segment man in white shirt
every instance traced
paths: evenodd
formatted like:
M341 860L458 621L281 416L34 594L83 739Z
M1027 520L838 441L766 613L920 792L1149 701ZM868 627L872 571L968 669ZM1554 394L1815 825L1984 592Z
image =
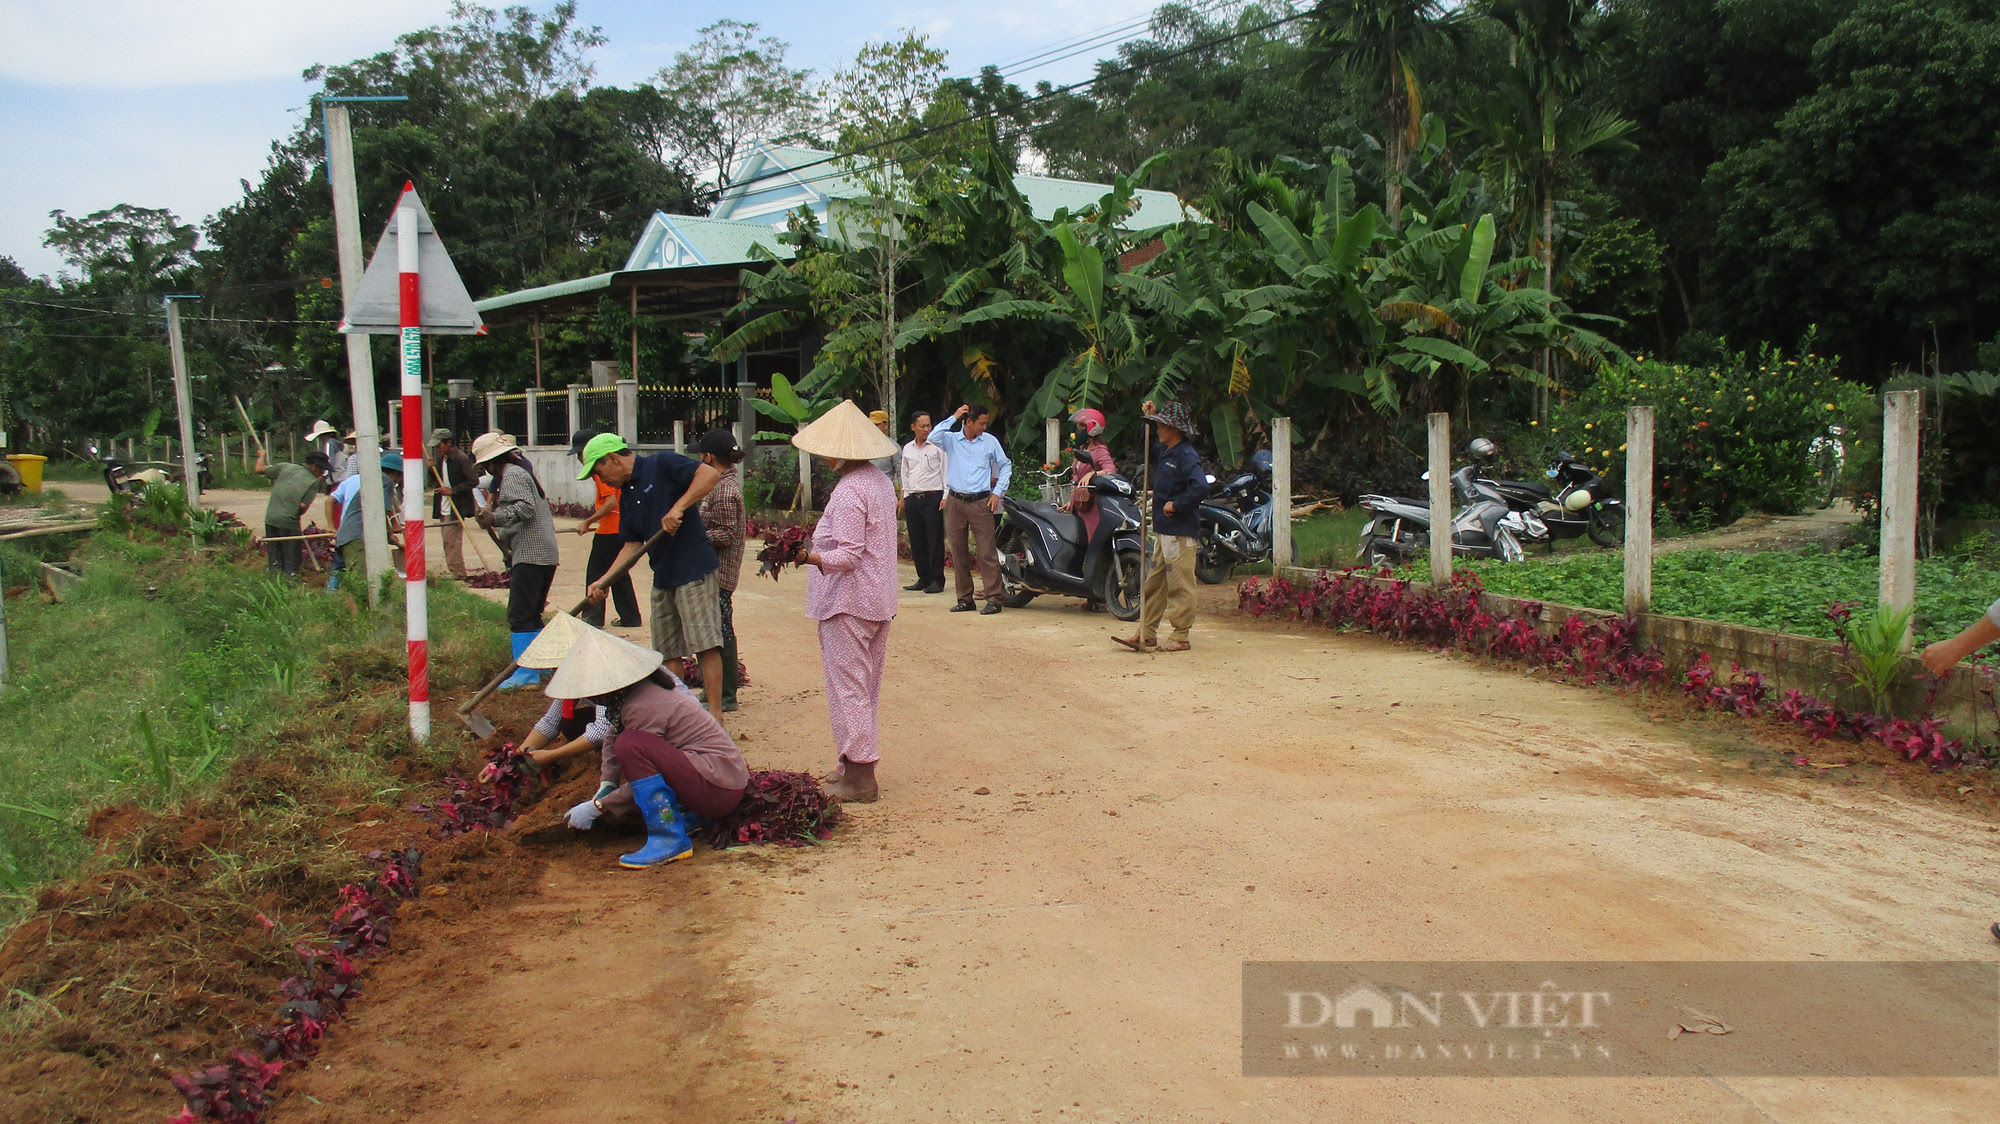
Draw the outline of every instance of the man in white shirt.
M913 415L911 426L913 439L901 447L899 481L902 495L897 506L905 518L917 581L904 589L932 594L942 592L944 585L943 560L944 556L943 513L947 459L943 449L927 440L933 425L930 415L921 411Z

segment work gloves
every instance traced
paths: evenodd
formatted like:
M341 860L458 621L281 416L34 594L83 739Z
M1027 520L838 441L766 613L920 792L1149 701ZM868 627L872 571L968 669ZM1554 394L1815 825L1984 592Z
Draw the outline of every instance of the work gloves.
M572 807L567 814L568 825L573 829L581 831L591 829L601 813L594 800L587 800Z

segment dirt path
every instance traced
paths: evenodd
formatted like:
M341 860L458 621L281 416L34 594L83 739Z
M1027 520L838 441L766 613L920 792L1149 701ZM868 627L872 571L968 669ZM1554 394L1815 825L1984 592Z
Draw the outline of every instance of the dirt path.
M1994 828L1986 820L1864 789L1747 775L1700 727L1668 726L1614 693L1549 686L1475 662L1371 640L1204 617L1191 655L1139 657L1112 648L1110 622L1051 599L993 618L947 614L946 598L904 594L884 694L884 801L861 809L832 845L805 851L735 850L644 875L614 869L631 837L584 838L552 849L538 892L455 930L408 927L312 1070L292 1080L278 1122L428 1122L1081 1120L1108 1121L1550 1120L1663 1121L1991 1120L2000 1081L1247 1079L1239 1075L1240 965L1251 959L1994 959L1984 925L2000 914ZM736 611L753 680L731 725L755 766L822 769L831 755L817 653L796 572L779 584L747 581ZM554 604L575 598L586 540L567 535Z
M1793 549L1813 544L1832 546L1848 540L1863 517L1846 499L1840 499L1828 508L1811 510L1792 516L1776 516L1760 513L1748 514L1726 527L1703 534L1657 541L1654 550L1655 555L1690 549L1764 550Z

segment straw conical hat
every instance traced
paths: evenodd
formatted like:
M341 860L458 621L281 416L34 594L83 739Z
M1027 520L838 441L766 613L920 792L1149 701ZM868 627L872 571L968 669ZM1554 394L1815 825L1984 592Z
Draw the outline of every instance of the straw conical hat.
M844 400L824 415L801 430L793 437L792 443L803 452L831 459L849 461L878 459L894 455L898 448L894 439L885 434L850 400Z
M551 669L559 667L578 638L586 631L594 631L592 627L569 613L559 612L543 627L535 640L531 642L516 661L518 666L534 669Z
M545 690L547 697L559 699L587 698L603 695L638 682L660 667L663 661L659 653L593 628L586 628L577 638L558 667Z

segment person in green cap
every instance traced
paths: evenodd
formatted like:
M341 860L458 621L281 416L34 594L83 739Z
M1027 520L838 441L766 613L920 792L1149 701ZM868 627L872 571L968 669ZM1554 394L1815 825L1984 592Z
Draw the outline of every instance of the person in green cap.
M723 697L722 650L724 638L720 607L719 561L697 507L722 477L715 467L670 451L638 457L619 435L606 433L590 439L582 453L579 480L595 477L618 490L622 545L616 562L634 559L657 530L666 532L648 556L653 574L650 619L652 644L665 660L693 654L699 663L709 711L720 721ZM593 603L601 605L608 594L608 584L600 577L585 590Z

